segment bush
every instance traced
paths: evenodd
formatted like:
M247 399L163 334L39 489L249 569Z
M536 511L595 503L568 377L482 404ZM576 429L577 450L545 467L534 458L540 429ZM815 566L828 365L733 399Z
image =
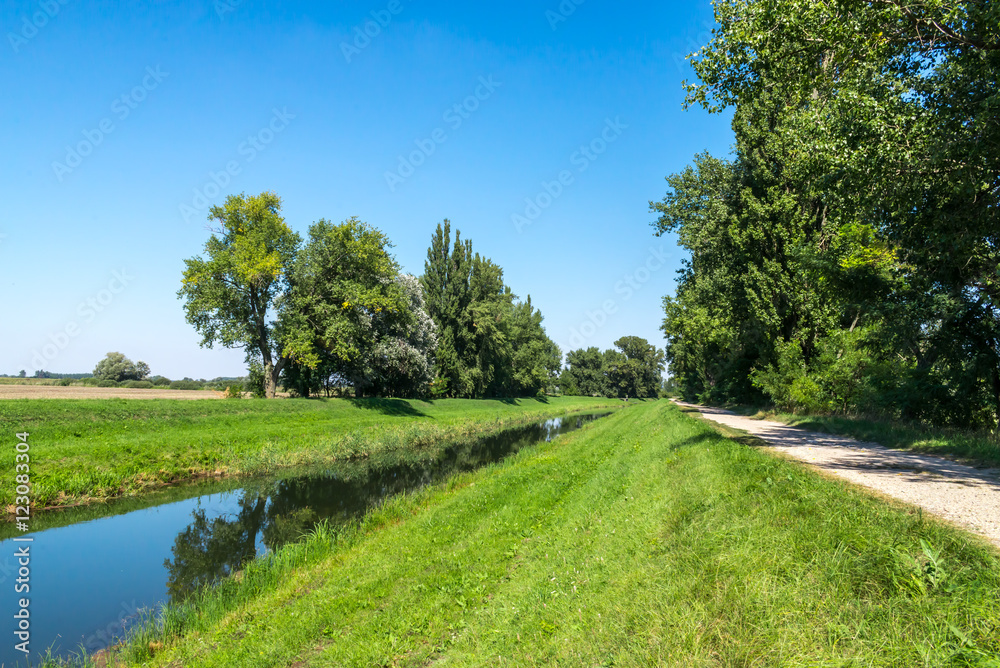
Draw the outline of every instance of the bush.
M60 380L57 384L57 385L65 387L66 386L70 386L72 383L72 379L66 378Z
M260 363L253 361L250 365L247 383L245 387L250 392L257 398L266 398L265 381L265 375L263 367Z
M116 388L120 386L119 383L112 380L99 380L96 382L96 386L102 388Z
M200 390L204 387L202 384L196 381L188 380L184 380L180 381L174 381L170 383L169 388L177 390Z
M122 384L122 388L123 387L131 389L153 389L154 385L149 381L128 381Z
M243 384L239 383L235 383L228 386L225 391L224 398L231 399L242 399L244 390Z
M439 377L433 380L430 385L430 393L432 398L437 399L446 397L448 393L449 383L449 378Z
M153 376L150 380L154 386L159 387L166 387L171 385L171 379L161 376Z
M97 386L99 382L98 379L91 377L87 377L80 380L81 384L85 386L89 386L93 387Z

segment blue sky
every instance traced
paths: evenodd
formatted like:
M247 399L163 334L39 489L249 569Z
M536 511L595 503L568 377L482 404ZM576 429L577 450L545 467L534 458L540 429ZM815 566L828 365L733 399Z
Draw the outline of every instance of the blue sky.
M576 1L490 4L395 0L355 2L159 1L121 11L87 0L5 1L0 12L0 66L5 91L0 106L5 210L0 222L2 305L0 372L89 372L108 351L119 351L170 378L243 374L243 351L201 348L176 296L184 259L202 253L207 209L232 193L274 191L282 197L285 220L302 235L319 218L340 221L354 215L386 232L405 271L420 275L433 228L445 217L483 254L504 267L506 283L541 309L549 335L565 350L592 345L606 348L623 335L639 335L662 347L661 296L673 292L682 255L671 238L654 238L648 202L664 197L666 175L684 168L698 151L726 154L732 141L729 117L682 109L682 79L693 77L682 58L706 41L713 22L710 4Z

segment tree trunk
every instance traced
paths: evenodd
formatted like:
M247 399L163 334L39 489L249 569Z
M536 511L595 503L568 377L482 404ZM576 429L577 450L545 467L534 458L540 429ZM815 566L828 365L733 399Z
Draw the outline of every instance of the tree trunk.
M265 382L265 396L270 399L275 397L276 393L277 379L274 373L273 367L269 364L265 364L264 370Z
M1000 433L1000 363L992 370L992 381L996 412L997 429Z
M264 362L265 390L266 397L270 399L276 397L277 386L281 372L288 361L286 357L279 358L277 364L272 365L269 354L267 355Z

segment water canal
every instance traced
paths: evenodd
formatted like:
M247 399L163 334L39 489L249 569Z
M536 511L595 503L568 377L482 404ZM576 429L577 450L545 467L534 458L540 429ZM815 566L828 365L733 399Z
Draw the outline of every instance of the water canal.
M85 650L89 654L115 643L145 614L155 613L165 602L178 601L242 568L249 560L261 557L309 533L318 521L344 522L360 516L385 499L500 460L529 446L575 430L609 412L557 418L482 438L473 443L446 448L430 461L346 464L338 470L313 471L269 479L241 479L182 486L127 501L43 514L34 525L40 529L18 538L30 538L31 567L30 594L15 594L18 567L15 552L23 543L15 543L8 526L0 544L0 583L7 610L16 611L18 598L30 597L31 656L34 662L50 648L53 655L67 657ZM5 667L27 665L25 655L15 649L17 620L4 613L0 662Z

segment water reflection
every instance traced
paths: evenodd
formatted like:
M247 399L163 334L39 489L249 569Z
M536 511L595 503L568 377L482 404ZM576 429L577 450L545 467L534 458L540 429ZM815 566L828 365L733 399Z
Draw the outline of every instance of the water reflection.
M179 602L201 589L237 572L253 558L303 538L320 521L343 522L362 515L385 498L441 480L458 472L472 470L501 459L531 444L552 439L556 435L577 429L607 413L556 419L484 438L472 444L447 448L431 461L410 462L387 466L371 465L354 471L291 478L241 490L237 513L210 517L204 507L192 511L192 522L175 539L171 558L163 562L168 572L167 591L171 601Z

